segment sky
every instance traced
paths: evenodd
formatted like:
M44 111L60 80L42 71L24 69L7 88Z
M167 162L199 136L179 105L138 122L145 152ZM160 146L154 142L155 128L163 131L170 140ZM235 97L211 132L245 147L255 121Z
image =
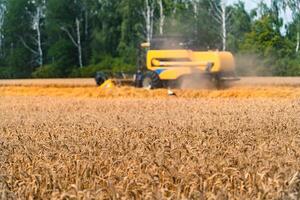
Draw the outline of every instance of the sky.
M249 11L255 8L260 1L261 3L261 0L241 0L245 2L245 8ZM285 23L287 23L291 21L292 19L290 11L286 11L288 12L284 14L282 14L282 16L285 21ZM238 0L228 0L228 3L232 4L236 2L238 2ZM270 4L271 0L263 0L265 3Z
M245 2L245 7L249 10L250 10L256 7L256 5L261 1L259 0L243 0L241 1ZM229 4L232 4L238 2L238 0L227 0ZM270 4L270 0L264 0L264 2L267 2L265 3Z
M256 4L257 6L258 1L253 0L255 1L251 0L252 1L247 0L243 1L245 2L245 7L250 10L254 8L255 8ZM235 0L228 0L234 3L234 2L238 2ZM266 2L268 2L267 0Z

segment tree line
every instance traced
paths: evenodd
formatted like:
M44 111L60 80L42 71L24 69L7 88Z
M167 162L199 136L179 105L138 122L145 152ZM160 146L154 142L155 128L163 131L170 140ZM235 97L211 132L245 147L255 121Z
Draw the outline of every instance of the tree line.
M0 78L58 77L80 77L93 76L96 71L133 72L138 64L141 51L139 47L140 43L151 40L154 36L180 36L188 39L201 50L226 50L234 53L237 60L238 71L240 75L261 75L294 76L300 75L300 58L299 54L300 38L300 0L285 0L271 1L271 5L261 3L251 11L246 10L243 0L231 5L225 0L0 0ZM286 24L280 16L289 9L292 13L292 21Z

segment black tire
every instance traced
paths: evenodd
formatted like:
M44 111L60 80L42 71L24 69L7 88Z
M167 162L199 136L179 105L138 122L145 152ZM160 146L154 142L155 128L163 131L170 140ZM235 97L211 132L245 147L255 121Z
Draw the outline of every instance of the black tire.
M95 79L97 86L99 86L103 84L106 80L108 80L107 76L102 72L97 72L95 78Z
M136 88L142 88L143 86L143 81L144 75L141 71L137 71L135 75L135 79L134 84Z
M224 83L221 79L221 76L218 74L214 75L213 75L211 79L212 82L215 88L220 89L222 89L224 87Z
M150 71L148 71L144 76L142 84L142 87L148 89L155 89L162 88L163 85L161 80L160 80L159 76L156 72Z

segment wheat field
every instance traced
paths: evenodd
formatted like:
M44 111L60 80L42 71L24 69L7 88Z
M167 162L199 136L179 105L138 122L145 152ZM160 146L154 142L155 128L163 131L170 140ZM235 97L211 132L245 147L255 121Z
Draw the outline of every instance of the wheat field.
M166 89L155 90L151 91L142 89L137 89L129 86L117 87L107 89L97 88L94 79L36 79L32 80L28 79L29 80L0 80L0 96L41 96L64 97L89 98L166 98L168 97ZM220 90L212 89L202 89L198 90L188 89L175 89L174 91L178 97L185 98L269 98L273 97L280 98L300 98L300 78L296 78L288 77L284 78L274 77L244 77L239 81L226 85L224 89Z
M129 87L100 91L95 87L40 85L4 85L0 87L0 199L292 199L300 199L300 102L299 87L292 80L290 84L244 85L234 86L224 90L176 90L177 97L168 97L165 90L150 91L134 89Z
M28 79L4 80L0 80L0 86L38 86L49 87L53 86L58 87L94 87L95 85L95 80L92 78L88 78L76 79L69 78L71 79ZM235 86L300 86L300 77L283 77L285 78L277 77L241 77L240 81L234 83Z

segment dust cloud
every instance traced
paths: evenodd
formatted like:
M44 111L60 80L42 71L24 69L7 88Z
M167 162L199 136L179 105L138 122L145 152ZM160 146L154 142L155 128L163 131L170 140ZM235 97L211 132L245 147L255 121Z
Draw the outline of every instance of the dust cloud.
M262 76L271 76L272 74L272 67L266 67L264 61L263 63L263 59L260 58L260 56L253 54L237 54L239 55L235 55L236 63L236 70L238 75L241 76L249 76L253 77Z
M208 76L203 75L199 74L193 74L195 75L185 76L183 77L178 80L178 88L181 89L215 89L216 87Z

